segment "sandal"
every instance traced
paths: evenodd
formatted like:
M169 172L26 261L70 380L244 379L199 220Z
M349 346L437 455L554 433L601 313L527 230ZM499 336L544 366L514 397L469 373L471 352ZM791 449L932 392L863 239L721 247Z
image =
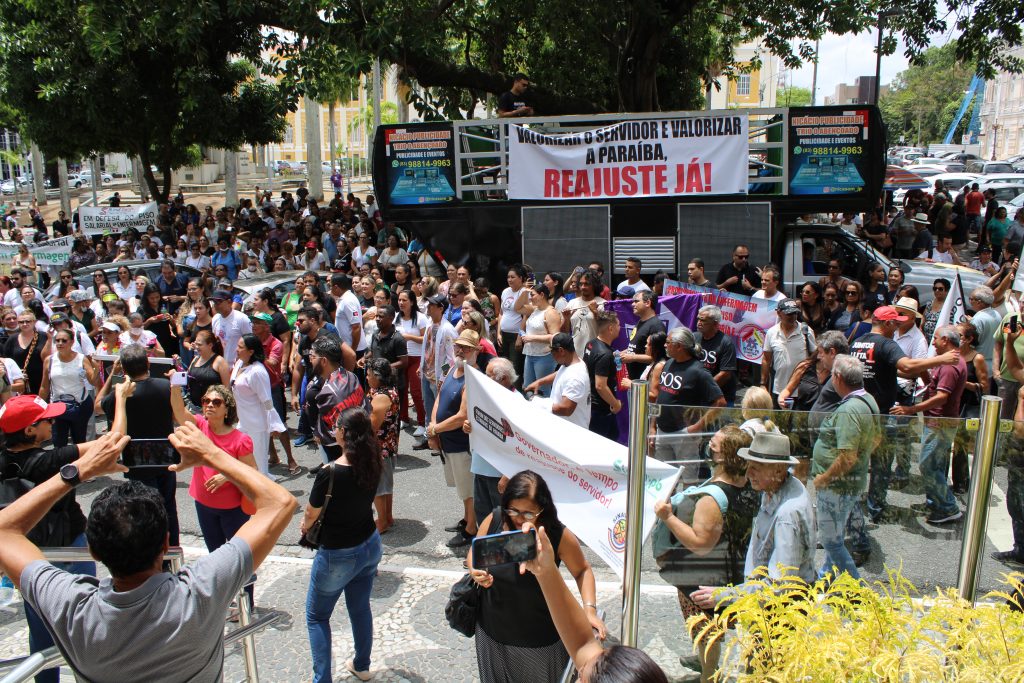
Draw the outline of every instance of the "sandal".
M289 466L288 469L289 475L294 476L300 474L301 470L301 466L297 463Z
M272 467L279 466L282 464L280 460L281 459L276 459L268 461L268 467Z

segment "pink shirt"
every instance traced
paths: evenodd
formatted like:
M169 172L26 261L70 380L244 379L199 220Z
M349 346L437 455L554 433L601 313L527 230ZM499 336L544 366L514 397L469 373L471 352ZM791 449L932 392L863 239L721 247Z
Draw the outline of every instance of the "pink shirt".
M212 493L208 492L205 487L206 481L220 472L205 466L195 466L188 492L196 501L208 507L219 509L232 509L240 506L242 494L238 488L230 483L226 483ZM253 453L254 449L252 438L236 428L226 434L215 434L202 414L194 416L197 427L219 448L236 459Z

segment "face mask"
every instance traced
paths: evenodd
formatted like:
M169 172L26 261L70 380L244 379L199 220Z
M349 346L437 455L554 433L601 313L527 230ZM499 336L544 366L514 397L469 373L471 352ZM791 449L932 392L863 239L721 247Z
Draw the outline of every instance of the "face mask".
M253 264L248 266L248 271L251 272L255 272L257 269L256 265Z

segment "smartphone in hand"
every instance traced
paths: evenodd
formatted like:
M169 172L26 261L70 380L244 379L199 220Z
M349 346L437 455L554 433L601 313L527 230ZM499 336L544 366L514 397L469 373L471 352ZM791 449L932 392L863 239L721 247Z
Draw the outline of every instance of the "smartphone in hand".
M537 555L537 547L536 532L533 528L527 531L518 531L506 532L475 538L472 543L473 569L482 569L508 564L516 564L534 559Z

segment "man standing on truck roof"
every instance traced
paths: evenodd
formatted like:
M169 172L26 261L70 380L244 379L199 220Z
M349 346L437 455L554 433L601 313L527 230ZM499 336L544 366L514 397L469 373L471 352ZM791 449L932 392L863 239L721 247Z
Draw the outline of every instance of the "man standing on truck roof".
M721 290L749 296L761 288L761 277L750 264L750 252L748 246L740 244L734 247L731 262L724 265L719 271L715 285Z
M530 80L528 76L522 73L517 73L514 77L510 91L505 92L499 97L497 107L499 118L534 116L534 110L527 102L525 95L530 85Z

